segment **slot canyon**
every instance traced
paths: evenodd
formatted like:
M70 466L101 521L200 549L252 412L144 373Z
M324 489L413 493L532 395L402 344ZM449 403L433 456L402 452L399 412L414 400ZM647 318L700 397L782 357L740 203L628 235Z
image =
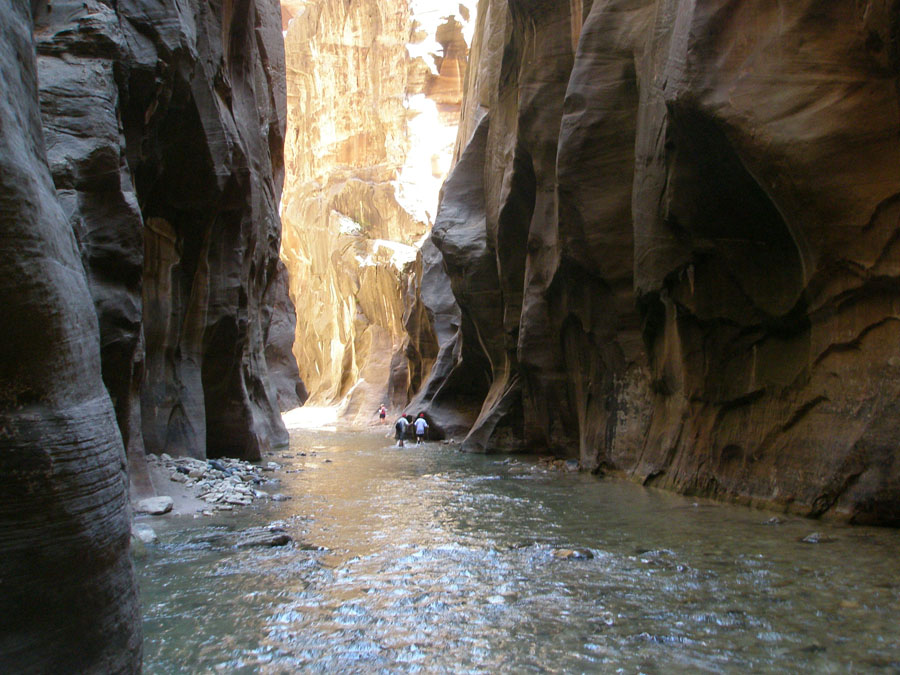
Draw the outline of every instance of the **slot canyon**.
M817 628L772 628L763 605L733 608L764 553L740 547L734 574L704 568L707 554L758 542L772 556L772 579L847 573L840 591L798 586L796 598L820 596L811 616L838 609L889 643L900 587L893 569L900 513L900 1L612 0L12 0L0 12L0 305L3 309L0 378L0 669L4 672L256 672L410 670L613 672L616 665L646 672L898 668L897 646L840 647ZM259 579L232 592L262 598L282 579L290 597L220 621L252 632L264 608L278 606L262 638L218 634L233 654L183 662L165 652L166 575L218 579L235 555L257 555L253 537L222 544L238 525L256 528L270 519L261 540L296 557L240 559ZM657 637L627 603L594 608L588 595L642 593L650 602L692 588L673 602L754 634L798 636L749 656L724 635ZM183 504L162 519L158 549L133 534L147 519L140 504L205 484L192 515L212 529L194 540ZM426 448L394 448L394 421L404 413L427 421ZM552 644L558 604L609 629L559 620L559 651L514 650L515 635ZM322 408L336 415L328 431L292 428L292 415ZM868 550L872 586L853 598L853 552ZM398 598L409 583L423 590L405 605L352 603L373 589ZM592 527L631 527L606 549L583 539ZM485 631L487 646L458 637L454 627ZM319 642L295 647L330 621L339 627ZM693 574L660 590L649 578ZM241 488L226 499L210 476ZM376 634L386 617L397 621L397 635ZM444 628L420 637L422 617ZM786 552L779 526L803 552ZM456 601L460 614L451 621L439 612ZM679 643L680 661L656 649ZM754 594L775 598L789 581ZM757 509L774 513L762 534Z

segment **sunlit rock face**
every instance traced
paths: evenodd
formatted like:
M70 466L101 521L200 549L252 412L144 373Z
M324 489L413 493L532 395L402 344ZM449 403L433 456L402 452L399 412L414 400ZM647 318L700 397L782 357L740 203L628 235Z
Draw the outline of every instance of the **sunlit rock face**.
M449 164L456 132L467 51L460 20L442 15L426 2L407 4L382 0L348 3L337 0L282 3L288 78L288 128L285 155L287 174L281 211L284 230L282 258L290 272L290 292L297 310L297 338L294 349L303 379L314 403L345 402L347 415L370 420L381 402L402 409L430 369L438 350L426 307L422 302L416 272L422 265L417 246L433 220L439 187ZM414 13L425 7L427 18L415 22Z
M130 530L124 450L114 409L101 376L101 337L76 239L67 219L67 203L57 199L43 138L37 88L38 75L28 3L9 3L0 14L0 243L0 301L4 333L0 343L0 470L3 476L0 511L0 670L5 673L141 672L140 614L129 550Z
M614 468L648 484L817 515L827 513L862 521L900 524L900 468L896 440L900 433L900 174L898 124L897 8L894 3L793 3L789 8L760 2L691 3L635 0L601 3L501 2L480 2L463 108L457 164L447 183L432 237L444 259L462 315L459 371L482 373L484 395L466 445L472 451L529 447L577 456L586 468Z
M283 339L269 341L272 307L289 304L279 272L280 225L277 210L283 170L282 148L285 119L284 68L278 4L270 0L213 6L200 2L65 0L35 3L42 113L51 169L64 212L77 237L100 324L103 373L130 458L132 482L142 483L142 451L199 457L223 455L257 459L264 448L288 441L276 400L281 395L286 406L297 404L296 380ZM266 350L285 372L283 393L274 388L266 360Z

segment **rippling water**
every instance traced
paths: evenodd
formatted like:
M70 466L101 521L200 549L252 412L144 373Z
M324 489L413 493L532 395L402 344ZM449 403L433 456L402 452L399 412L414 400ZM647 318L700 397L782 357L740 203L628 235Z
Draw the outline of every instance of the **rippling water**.
M897 672L900 668L900 533L890 530L839 527L798 519L767 526L770 514L695 501L625 483L574 474L547 473L527 461L464 455L440 443L397 449L375 434L293 431L290 460L273 457L294 473L279 472L280 491L293 496L291 501L252 507L226 517L153 521L161 540L136 559L144 607L146 673L201 672L597 672ZM296 543L276 549L237 549L220 533L282 519ZM565 561L552 554L557 548L590 549L593 559ZM814 531L833 541L811 545L800 540Z

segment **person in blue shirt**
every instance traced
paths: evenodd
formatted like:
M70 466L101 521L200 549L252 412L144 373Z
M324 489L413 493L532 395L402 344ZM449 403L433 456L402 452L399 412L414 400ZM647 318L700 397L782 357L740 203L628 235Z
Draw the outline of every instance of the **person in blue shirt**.
M416 445L419 445L424 439L426 431L429 426L424 416L424 413L420 413L414 423L416 438Z

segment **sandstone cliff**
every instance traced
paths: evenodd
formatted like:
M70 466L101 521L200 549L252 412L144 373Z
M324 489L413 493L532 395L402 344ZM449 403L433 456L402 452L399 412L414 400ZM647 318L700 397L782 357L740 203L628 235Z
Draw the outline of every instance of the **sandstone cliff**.
M37 87L37 70L28 3L17 1L0 13L0 140L0 304L3 314L3 338L0 342L0 467L5 485L0 493L0 671L11 673L88 672L140 672L141 638L137 593L129 553L130 528L124 451L112 404L101 377L100 334L78 248L62 200L57 200L42 136Z
M446 185L433 234L461 310L461 327L440 346L455 349L455 371L478 383L478 397L454 408L475 421L464 446L472 450L536 448L577 456L586 468L615 468L646 484L817 515L829 513L862 522L900 523L900 347L900 150L898 138L898 5L891 2L838 3L688 2L639 0L558 3L481 1L466 83L457 164ZM439 390L448 372L435 370L427 389Z
M77 237L100 324L103 373L131 461L132 480L140 485L143 451L200 457L224 455L256 459L264 448L287 441L266 359L272 307L289 303L278 275L280 230L277 208L283 171L282 150L285 116L283 55L278 4L269 0L214 6L203 3L146 2L142 0L38 2L35 10L42 112L52 175L68 220ZM296 401L296 385L287 374L281 395L287 406ZM290 361L274 354L285 351L283 338L269 344L269 354L289 369Z
M295 354L313 403L344 402L346 414L370 421L380 402L402 409L430 369L437 351L424 304L419 303L416 271L421 265L416 248L430 224L443 171L449 163L460 102L467 50L460 22L448 17L436 29L416 28L408 5L375 0L351 3L338 0L283 3L288 75L288 130L285 154L287 171L282 209L284 228L282 256L290 272L290 290L298 315ZM424 44L430 34L442 47L431 68L412 42ZM412 340L404 327L411 326Z

